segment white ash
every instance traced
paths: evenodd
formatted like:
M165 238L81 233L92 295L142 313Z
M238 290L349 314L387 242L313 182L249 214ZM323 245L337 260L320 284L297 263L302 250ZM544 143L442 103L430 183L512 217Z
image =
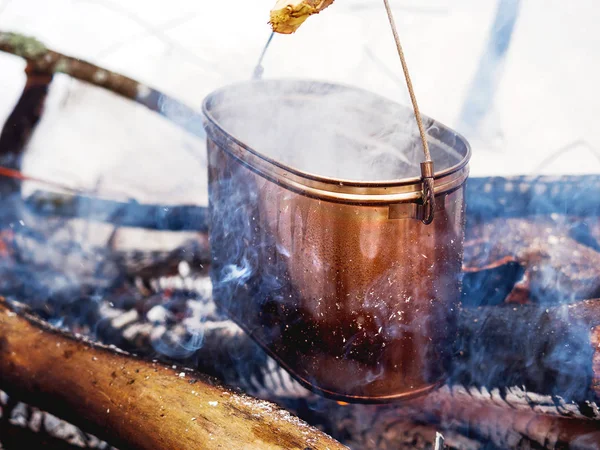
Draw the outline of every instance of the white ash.
M89 449L106 450L118 450L118 449L90 434L84 432L78 428L60 419L53 415L30 406L23 403L18 403L12 407L10 411L7 411L9 399L8 395L0 390L0 417L4 418L6 413L10 416L8 420L11 425L21 427L37 433L61 440L68 444L78 447ZM0 438L0 448L3 448L1 442Z

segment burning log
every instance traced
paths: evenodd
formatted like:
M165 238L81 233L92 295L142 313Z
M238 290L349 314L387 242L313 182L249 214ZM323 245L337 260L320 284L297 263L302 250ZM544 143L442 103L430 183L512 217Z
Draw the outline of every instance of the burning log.
M34 317L23 312L16 313L3 299L0 303L0 386L8 392L116 444L122 448L149 449L212 448L218 445L223 448L242 449L339 449L346 448L328 436L309 426L271 404L246 397L221 386L206 376L154 363L144 362L132 356L85 342L51 328Z

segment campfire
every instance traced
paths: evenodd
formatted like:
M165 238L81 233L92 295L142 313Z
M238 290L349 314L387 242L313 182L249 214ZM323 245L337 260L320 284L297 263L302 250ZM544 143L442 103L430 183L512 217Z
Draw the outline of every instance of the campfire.
M102 87L160 113L160 93L124 77L48 50L19 36L0 34L0 49L26 58L26 88L0 134L0 189L3 205L0 221L0 387L0 448L116 448L337 449L381 449L598 448L600 411L600 283L598 275L600 264L600 180L597 176L557 177L470 178L466 187L467 215L462 295L448 378L443 386L424 396L389 405L357 405L326 399L306 389L266 353L213 302L207 208L201 205L173 205L115 201L29 177L19 164L29 138L43 114L45 96L56 71ZM89 223L108 225L114 234L125 229L142 243L157 236L168 236L164 248L119 248L111 237L106 245L83 245L82 232ZM178 124L184 133L201 134L187 122Z

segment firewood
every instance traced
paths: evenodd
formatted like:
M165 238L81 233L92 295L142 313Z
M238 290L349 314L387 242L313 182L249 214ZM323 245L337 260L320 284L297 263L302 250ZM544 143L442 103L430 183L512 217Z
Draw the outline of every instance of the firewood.
M147 449L217 448L230 449L341 449L345 447L324 434L269 403L256 400L227 389L208 377L194 372L144 361L116 350L98 346L58 331L32 316L9 306L6 301L0 299L0 387L5 391L71 422L122 448Z
M546 303L561 303L595 297L600 291L600 283L598 279L598 267L600 267L600 254L591 242L586 242L583 227L585 223L568 216L556 215L526 220L522 218L495 218L469 227L465 244L465 254L464 271L468 273L497 269L508 264L517 264L523 267L524 273L515 288L530 291L524 297ZM526 286L520 281L526 279ZM590 240L595 239L589 235Z

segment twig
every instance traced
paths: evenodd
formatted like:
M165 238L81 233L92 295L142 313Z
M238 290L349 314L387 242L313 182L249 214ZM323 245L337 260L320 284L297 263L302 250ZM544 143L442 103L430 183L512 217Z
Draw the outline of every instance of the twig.
M40 42L34 38L15 33L0 31L0 50L23 58L31 64L32 69L38 72L50 74L63 73L77 79L109 90L117 94L134 101L160 114L192 134L204 139L205 135L203 128L197 126L199 115L194 110L171 97L130 78L102 68L88 62L53 51L47 48ZM170 112L175 109L176 115ZM171 107L165 109L165 105Z

